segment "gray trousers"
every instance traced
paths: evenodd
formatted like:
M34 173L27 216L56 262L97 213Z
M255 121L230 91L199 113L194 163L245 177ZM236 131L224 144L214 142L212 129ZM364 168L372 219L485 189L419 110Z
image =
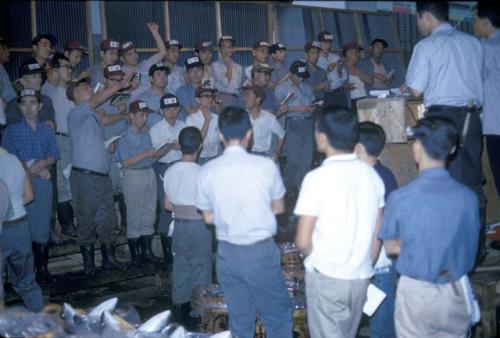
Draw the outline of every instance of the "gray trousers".
M114 230L117 224L117 220L114 203L111 179L108 175L104 177L102 176L92 175L72 170L70 177L70 184L73 195L73 202L75 209L75 215L77 223L77 239L80 245L90 245L94 243L97 235L97 239L102 243L112 243L115 239Z
M57 144L60 154L60 158L57 162L57 202L62 203L68 201L72 199L69 183L69 181L63 174L64 169L71 163L71 159L70 144L69 137L58 135L56 135Z
M306 173L311 169L314 147L314 119L287 118L286 123L286 130L284 148L286 155L286 165L284 169L284 182L288 191L294 186L299 188Z
M418 337L423 338L453 338L466 337L469 326L469 320L462 288L459 282L455 282L455 289L451 283L445 284L435 284L410 278L406 276L401 276L398 285L396 294L395 317L395 324L397 337L402 338Z
M328 277L315 270L306 274L306 296L308 312L308 322L310 338L355 338L361 318L363 306L366 300L366 293L370 279L345 280Z
M148 236L154 234L154 225L156 217L157 184L154 171L151 167L147 169L137 170L126 169L122 178L123 186L123 190L127 213L127 238L137 238L141 236Z
M182 304L191 300L192 292L197 286L205 286L212 283L212 261L211 238L211 232L202 220L197 221L179 220L175 220L172 245L173 257L173 277L172 298L173 304Z
M25 221L17 224L4 225L1 237L1 246L3 261L7 268L9 280L15 291L22 299L25 306L31 311L36 312L41 310L43 306L43 299L41 290L34 277L34 264L31 241L31 235L28 223ZM2 280L5 278L2 275Z
M53 199L53 184L51 180L42 179L38 177L32 177L32 183L34 195L34 200L26 206L28 221L30 228L32 241L42 244L47 244L49 241Z

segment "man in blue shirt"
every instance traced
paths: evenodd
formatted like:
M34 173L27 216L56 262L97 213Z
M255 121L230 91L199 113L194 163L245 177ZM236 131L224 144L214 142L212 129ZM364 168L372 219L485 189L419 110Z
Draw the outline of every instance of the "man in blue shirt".
M389 256L399 256L395 268L401 276L397 289L395 319L397 337L435 337L443 335L461 337L465 336L469 326L469 319L463 289L458 281L473 269L476 254L480 226L478 200L473 191L455 180L445 168L446 161L456 144L457 132L452 122L445 118L432 116L420 120L414 129L415 141L413 145L413 155L419 169L419 175L414 181L391 193L387 203L379 236L384 242L384 248Z
M406 77L406 85L410 90L413 96L419 97L423 95L424 104L427 110L424 116L443 116L449 118L454 124L459 134L456 153L448 160L447 167L452 177L476 191L483 214L486 202L482 188L484 178L482 168L481 154L483 142L481 133L480 108L483 104L483 67L484 53L482 44L474 37L456 30L447 22L449 9L447 2L417 2L417 23L420 33L427 37L419 41L414 49ZM483 245L481 245L479 261L484 254ZM480 238L484 243L484 234Z
M97 236L101 245L101 252L103 257L102 268L107 269L121 267L114 257L114 229L117 223L114 205L111 179L109 175L111 158L110 153L114 151L114 144L109 145L107 150L104 145L104 126L95 109L118 91L129 86L132 73L127 73L121 82L114 83L95 94L87 81L72 82L68 85L66 94L69 99L75 102L76 106L68 115L68 129L70 137L72 164L72 170L70 176L70 185L74 200L76 221L78 225L77 230L77 236L84 262L84 273L91 273L95 270L93 246Z
M24 89L17 98L23 117L22 121L11 125L6 129L2 142L3 147L16 156L25 163L31 176L35 197L34 201L27 206L27 217L30 228L33 245L33 252L35 260L36 277L39 282L49 282L54 280L47 267L49 254L49 241L53 196L53 186L51 180L51 168L60 157L57 147L55 132L50 126L39 120L39 114L43 106L38 92L32 89Z

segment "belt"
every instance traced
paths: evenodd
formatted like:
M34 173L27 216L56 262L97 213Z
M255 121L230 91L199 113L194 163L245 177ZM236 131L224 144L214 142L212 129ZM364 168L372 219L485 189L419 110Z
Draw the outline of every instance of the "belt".
M87 169L80 168L76 167L72 167L72 171L73 169L74 171L90 175L98 176L102 177L106 177L109 175L107 174L106 174L94 171Z
M68 133L60 132L56 132L55 134L59 136L69 137L69 134Z
M24 222L27 218L27 216L25 215L21 217L13 220L4 221L2 224L3 226L8 225L13 225L18 224Z
M448 112L467 113L480 112L482 108L478 107L471 107L465 106L461 107L444 105L432 105L426 110L431 113L436 112L434 113L443 112Z
M142 167L126 168L124 169L126 170L144 170L149 169L152 167L150 166L140 166Z

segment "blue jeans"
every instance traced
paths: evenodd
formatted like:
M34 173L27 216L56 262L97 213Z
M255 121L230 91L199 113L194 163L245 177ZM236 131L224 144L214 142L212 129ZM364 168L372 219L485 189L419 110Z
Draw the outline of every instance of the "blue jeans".
M49 242L50 232L50 226L52 213L53 189L52 181L36 177L32 177L32 183L34 195L34 200L26 206L27 217L31 232L31 238L33 242L39 243L44 245Z
M382 290L386 295L386 297L380 306L370 319L370 338L396 338L394 319L396 284L396 273L394 264L392 264L388 272L385 273L375 274L372 280L372 284Z
M217 257L217 275L229 312L229 322L232 335L237 338L253 338L255 333L255 322L257 312L264 325L268 338L291 338L293 325L291 303L286 287L280 264L280 251L272 238L252 245L234 245L227 242L219 241Z

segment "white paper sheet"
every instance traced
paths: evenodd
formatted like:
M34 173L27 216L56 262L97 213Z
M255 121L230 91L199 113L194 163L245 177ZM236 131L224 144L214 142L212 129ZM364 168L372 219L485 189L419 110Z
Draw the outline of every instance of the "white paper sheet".
M381 290L372 284L370 284L367 290L367 300L364 305L363 310L364 313L369 316L372 316L377 309L386 297L386 294Z

